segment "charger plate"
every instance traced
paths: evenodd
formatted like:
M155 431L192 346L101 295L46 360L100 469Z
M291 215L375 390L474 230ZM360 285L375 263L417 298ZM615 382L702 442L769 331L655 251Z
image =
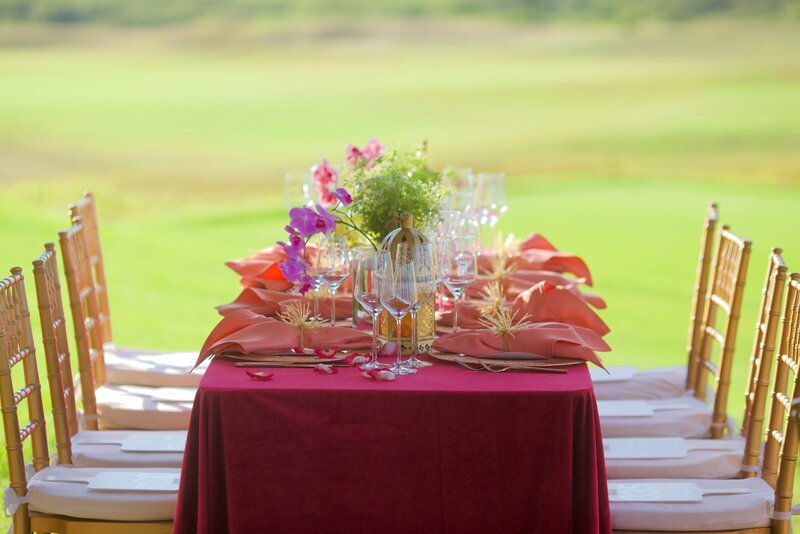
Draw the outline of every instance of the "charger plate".
M326 363L330 363L343 361L350 352L344 354L338 353L330 358L324 358L320 357L315 354L271 354L249 354L227 353L222 353L221 356L229 360L249 362L270 362L290 364L301 363L307 364Z
M534 359L530 360L512 359L484 358L442 352L435 350L430 350L428 355L438 360L456 364L460 361L469 364L485 364L496 367L500 366L514 368L553 367L577 365L586 363L585 360L570 358L560 358L556 357L543 359Z

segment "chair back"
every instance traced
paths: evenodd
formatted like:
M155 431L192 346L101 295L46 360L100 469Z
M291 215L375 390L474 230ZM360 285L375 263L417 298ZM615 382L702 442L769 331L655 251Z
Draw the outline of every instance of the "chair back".
M83 225L88 253L89 263L99 308L98 320L101 325L103 333L103 342L112 343L111 319L107 286L102 253L95 199L92 193L88 191L83 194L82 198L69 206L70 217L73 223L80 221Z
M82 400L84 412L85 427L90 430L97 430L97 410L94 390L105 382L105 372L102 327L98 319L99 311L89 264L83 225L77 220L70 229L58 232L63 259L65 279L67 286L73 325L80 379Z
M761 440L770 381L779 321L787 277L787 268L781 256L783 250L773 247L769 258L756 325L753 350L751 356L745 393L745 403L742 427L745 443L742 471L743 477L755 477L758 473L761 450Z
M54 243L47 243L43 254L33 262L33 268L44 350L51 401L53 420L55 431L57 458L59 464L71 464L71 439L79 430L78 416L68 340L55 247Z
M719 236L711 286L708 293L702 332L701 358L694 389L696 398L705 400L710 378L714 380L714 405L711 432L711 438L720 438L724 435L728 420L727 408L735 344L752 242L735 235L727 226L723 226ZM719 359L716 365L712 360L712 345L715 341L719 346ZM722 312L722 327L717 327Z
M789 287L784 308L783 322L779 346L776 357L776 365L768 425L765 436L764 455L762 466L762 478L775 489L775 500L773 526L773 532L790 532L792 500L792 494L798 448L798 433L800 429L797 417L791 416L793 402L800 398L800 274L791 273Z
M21 267L11 269L11 276L0 281L0 400L9 471L9 487L19 498L27 495L27 483L23 444L27 438L31 437L32 465L37 472L47 467L49 460L45 421L29 311ZM30 531L30 523L27 506L23 501L13 515L13 528L15 533L25 533ZM12 368L22 362L24 386L16 390L13 383ZM27 405L27 423L20 427L19 406L24 400Z
M687 346L688 359L687 370L686 389L692 389L697 379L697 370L701 360L700 355L703 337L702 332L703 321L710 275L710 269L713 252L715 230L719 219L717 203L710 203L706 211L703 231L701 235L700 250L696 274L690 319Z

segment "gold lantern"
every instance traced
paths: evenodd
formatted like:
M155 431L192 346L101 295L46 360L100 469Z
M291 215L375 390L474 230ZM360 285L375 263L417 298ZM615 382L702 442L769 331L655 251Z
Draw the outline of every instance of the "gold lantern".
M381 249L390 251L393 262L399 244L407 242L410 248L427 243L427 238L413 228L413 215L409 214L400 215L400 227L392 231L383 239ZM429 351L434 340L435 332L435 316L434 299L430 298L416 313L417 354L423 354ZM381 340L396 342L397 338L396 319L383 309L379 316L379 336ZM402 354L407 355L411 353L412 334L412 316L408 314L401 320L401 348Z

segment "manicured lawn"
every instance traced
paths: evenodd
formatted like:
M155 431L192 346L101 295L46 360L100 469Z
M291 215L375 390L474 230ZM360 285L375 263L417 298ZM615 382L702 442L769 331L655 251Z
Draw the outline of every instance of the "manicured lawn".
M741 419L743 381L767 255L770 246L783 246L790 269L800 269L800 138L797 28L732 25L694 25L669 31L637 33L567 28L516 29L487 41L384 43L216 48L129 45L0 48L0 159L2 266L21 265L30 273L30 262L67 222L65 205L88 187L97 193L117 344L170 349L197 349L217 319L213 307L237 296L237 279L222 263L276 241L286 218L281 196L281 172L306 166L324 155L338 161L344 144L376 136L389 143L413 143L427 137L435 166L450 162L481 168L510 171L509 213L499 226L520 236L534 230L543 233L559 247L582 255L593 270L596 291L609 302L603 316L611 326L609 364L632 362L645 367L683 362L691 294L703 214L708 200L719 201L723 221L755 243L737 348L731 414Z

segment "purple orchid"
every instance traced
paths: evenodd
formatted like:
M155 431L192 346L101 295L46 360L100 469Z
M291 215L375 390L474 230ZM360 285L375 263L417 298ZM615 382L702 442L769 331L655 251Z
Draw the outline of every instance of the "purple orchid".
M321 205L317 205L316 207L319 219L316 224L319 232L327 234L334 231L336 228L337 218L329 212Z
M303 276L307 276L305 273L309 265L304 259L300 258L289 258L279 264L279 268L287 281L293 282L302 281Z
M339 201L344 206L349 206L353 201L352 197L345 188L338 188L332 193Z

